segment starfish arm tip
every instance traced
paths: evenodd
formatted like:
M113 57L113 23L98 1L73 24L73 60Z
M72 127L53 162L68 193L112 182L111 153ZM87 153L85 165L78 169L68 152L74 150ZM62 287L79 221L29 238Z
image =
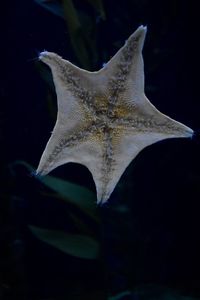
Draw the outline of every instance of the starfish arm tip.
M140 25L133 34L138 35L145 35L147 31L147 26L141 25Z
M32 175L36 178L40 178L44 175L39 172L35 171Z
M37 169L34 173L35 178L36 177L40 177L43 176L43 173Z
M104 204L108 201L110 197L112 192L114 191L112 190L111 192L103 193L97 191L97 205L101 205L100 206Z
M194 130L188 127L187 134L186 138L187 137L188 137L192 139L195 133L194 134Z
M102 206L104 204L108 201L110 197L106 197L108 198L99 198L101 199L97 198L97 204L98 206Z
M138 27L138 31L139 30L147 31L147 25L143 26L145 25L141 25Z
M147 30L147 26L140 25L135 31L129 38L127 41L126 45L128 44L135 43L135 49L138 49L136 50L141 51L143 47L144 42Z
M39 55L39 61L41 61L46 64L51 68L53 66L57 66L60 62L62 59L62 57L61 57L55 53L51 52L45 50L45 51L40 52Z
M48 168L45 168L39 165L35 172L35 176L37 177L41 177L47 175L49 172L50 171L46 169Z
M43 51L39 53L39 58L38 56L39 60L42 60L49 55L49 52L45 50L46 51Z
M143 25L143 29L146 33L147 29L147 25L145 25L144 27Z

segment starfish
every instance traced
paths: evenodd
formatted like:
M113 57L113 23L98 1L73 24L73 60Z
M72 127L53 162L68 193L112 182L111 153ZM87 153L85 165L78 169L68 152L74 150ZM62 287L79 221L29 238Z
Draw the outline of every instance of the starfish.
M70 162L79 163L87 167L92 174L97 189L97 203L103 203L107 201L126 168L142 149L158 141L169 138L184 137L192 137L193 130L181 123L174 120L157 110L146 97L144 91L144 76L142 50L146 33L146 27L140 26L128 39L123 47L99 71L91 72L81 69L54 53L45 51L40 53L39 59L51 68L57 96L58 107L57 120L54 129L41 158L36 174L45 175L58 166Z

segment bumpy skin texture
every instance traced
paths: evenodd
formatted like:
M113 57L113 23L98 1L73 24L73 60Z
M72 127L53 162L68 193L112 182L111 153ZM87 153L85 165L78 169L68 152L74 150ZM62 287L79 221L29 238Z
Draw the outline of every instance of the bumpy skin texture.
M144 76L142 50L146 32L146 27L140 26L129 38L125 44L103 68L96 72L89 72L79 68L54 53L48 52L41 52L39 59L50 67L52 72L57 95L58 111L56 124L42 156L36 174L44 175L60 165L70 162L76 162L85 165L91 172L96 186L98 203L103 203L107 201L124 171L130 163L143 148L156 142L167 138L182 137L189 137L193 136L193 130L161 113L149 102L144 93Z

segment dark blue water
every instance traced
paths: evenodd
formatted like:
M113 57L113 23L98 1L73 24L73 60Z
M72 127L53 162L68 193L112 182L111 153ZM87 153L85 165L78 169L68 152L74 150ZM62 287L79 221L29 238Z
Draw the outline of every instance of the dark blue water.
M120 299L166 299L167 292L171 297L175 294L200 298L199 219L200 179L199 139L198 134L195 140L183 139L167 140L148 147L130 165L123 175L108 204L98 209L99 221L94 221L76 207L64 201L30 174L29 170L21 164L13 165L17 161L24 161L36 168L43 150L54 126L56 113L56 97L49 72L37 62L38 53L44 50L53 51L82 68L81 59L76 53L71 42L70 31L63 16L57 16L62 6L58 1L54 13L34 1L21 0L8 3L2 8L4 23L2 27L1 85L0 141L1 145L0 224L0 299L25 299L30 300L43 299L108 299L107 295L123 294ZM200 128L200 104L198 94L198 67L199 55L196 49L198 33L195 14L197 7L188 1L113 1L104 1L105 21L101 18L99 12L87 1L73 1L83 32L88 32L95 41L95 52L90 49L88 69L92 71L97 70L120 48L131 33L141 24L149 26L143 52L145 65L145 88L147 96L156 107L164 113L196 130ZM97 260L86 260L65 254L42 242L32 235L28 228L30 224L43 228L62 230L66 232L90 235L96 238L100 243L101 255ZM95 187L90 173L84 166L69 163L55 170L50 174L85 187L95 192ZM133 292L139 287L139 292ZM132 291L130 294L123 291ZM47 73L49 78L45 81Z

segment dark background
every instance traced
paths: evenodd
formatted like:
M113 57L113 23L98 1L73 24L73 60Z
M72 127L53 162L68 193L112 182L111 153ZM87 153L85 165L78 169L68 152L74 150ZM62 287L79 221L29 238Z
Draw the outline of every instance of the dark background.
M198 68L199 54L197 50L198 31L195 1L150 1L144 0L102 1L105 17L87 1L73 1L82 28L77 36L71 30L65 14L58 15L58 11L63 9L62 3L58 1L55 11L50 11L34 1L11 1L2 8L1 49L1 88L0 141L1 145L0 228L0 299L44 299L107 299L107 295L113 295L129 290L133 291L129 296L122 296L118 299L180 299L178 298L161 298L171 293L200 299L200 237L199 233L200 163L200 146L198 137L200 106L198 94ZM39 241L28 229L28 225L32 224L46 228L67 229L70 233L74 225L68 219L63 211L64 203L59 199L55 199L30 173L19 161L25 161L36 168L43 150L54 126L56 114L56 99L50 74L47 69L38 62L37 58L40 51L46 50L55 52L79 66L92 71L101 68L103 63L110 59L134 30L141 24L149 26L143 52L145 65L145 87L148 98L162 112L194 129L197 134L193 139L174 139L162 141L143 150L127 168L107 205L97 208L101 223L91 225L96 236L100 239L105 259L86 260L67 255ZM92 176L85 167L74 164L67 164L53 171L53 175L86 187L95 192ZM85 61L75 47L88 50L89 63ZM95 41L93 50L85 41L88 37ZM91 222L84 216L78 216L86 223ZM141 288L139 294L133 292L137 287Z

